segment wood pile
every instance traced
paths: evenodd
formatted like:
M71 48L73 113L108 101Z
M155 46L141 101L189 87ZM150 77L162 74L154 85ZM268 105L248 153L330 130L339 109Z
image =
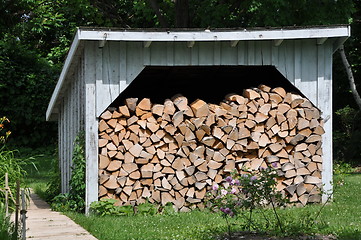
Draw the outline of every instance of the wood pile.
M261 167L276 165L279 177L277 189L289 197L291 202L305 204L309 202L320 202L322 159L321 136L324 132L319 110L312 105L310 101L296 94L286 92L282 87L272 88L261 84L258 88L244 90L243 95L229 94L219 105L207 103L199 99L190 104L185 96L177 95L170 99L166 99L163 104L152 104L150 99L127 98L123 106L107 109L99 118L99 199L108 198L119 199L118 205L128 204L137 205L148 200L153 203L165 204L171 201L179 211L187 211L192 208L203 208L206 193L214 183L222 184L225 177L235 170L241 173L245 171L257 171Z

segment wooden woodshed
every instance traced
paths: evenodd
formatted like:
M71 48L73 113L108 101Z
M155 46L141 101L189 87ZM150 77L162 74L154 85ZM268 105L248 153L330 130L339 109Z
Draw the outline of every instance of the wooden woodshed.
M68 192L71 172L73 143L78 132L84 130L86 146L86 205L88 209L91 202L98 200L98 121L99 117L108 107L132 82L141 72L149 67L156 67L160 71L174 67L212 67L219 68L223 66L232 67L273 66L294 86L316 106L322 111L325 133L323 137L323 159L322 180L325 191L332 190L332 55L338 48L350 35L350 26L324 26L305 28L251 29L176 30L128 29L78 28L48 107L46 114L46 120L58 122L59 152L62 192ZM206 85L213 85L216 89L221 88L224 83L223 79L213 79ZM160 91L168 91L160 87ZM237 91L236 84L233 91ZM180 75L183 71L177 71Z

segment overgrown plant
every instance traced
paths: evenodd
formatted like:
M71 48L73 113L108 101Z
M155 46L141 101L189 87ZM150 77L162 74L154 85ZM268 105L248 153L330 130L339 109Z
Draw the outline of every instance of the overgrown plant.
M0 239L3 240L17 240L18 238L18 234L19 233L15 232L15 228L14 224L10 221L10 217L5 215L5 208L2 202L0 202Z
M104 199L102 200L91 203L90 208L91 212L97 215L104 216L108 215L123 216L141 215L146 216L152 216L158 214L170 215L175 214L175 211L172 203L170 201L163 206L156 205L149 202L142 203L137 206L128 205L118 206L116 205L117 199Z
M58 211L69 211L84 212L85 208L85 147L85 136L83 131L77 135L74 142L74 146L72 162L73 162L72 169L72 173L70 181L70 190L69 194L61 194L57 196L53 199L52 208Z
M16 182L24 177L26 173L23 169L24 161L15 157L16 150L8 150L5 144L7 139L12 132L5 130L5 124L10 122L5 116L0 119L0 188L3 188L5 183L5 173L8 173L8 183L12 194L15 198ZM0 191L0 201L4 203L4 192ZM11 203L13 201L8 201Z
M283 231L283 226L276 208L280 206L284 206L287 202L287 199L282 196L276 189L276 180L277 174L274 168L260 168L259 172L254 174L246 173L239 175L235 173L225 179L226 183L222 187L217 184L213 185L210 201L213 210L220 211L227 222L229 236L231 239L231 229L228 220L229 217L243 217L247 223L244 229L251 230L258 230L257 225L253 221L253 214L255 210L260 209L271 208L276 220L276 224L273 225L278 227L280 231ZM268 222L271 221L264 215L265 220Z

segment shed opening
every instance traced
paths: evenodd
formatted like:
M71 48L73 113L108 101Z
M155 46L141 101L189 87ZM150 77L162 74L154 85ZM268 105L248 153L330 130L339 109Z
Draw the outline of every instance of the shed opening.
M147 66L133 81L113 102L109 107L116 107L123 104L126 98L135 97L139 99L146 98L150 98L153 103L162 103L165 99L170 98L176 94L181 94L187 97L190 103L199 98L209 103L218 103L223 100L226 95L230 93L236 93L242 95L243 89L255 87L261 84L269 85L272 88L282 86L286 91L296 93L302 96L305 96L273 66Z

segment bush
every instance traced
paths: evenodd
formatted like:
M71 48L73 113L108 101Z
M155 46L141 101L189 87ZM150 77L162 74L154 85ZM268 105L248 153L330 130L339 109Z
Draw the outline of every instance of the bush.
M66 212L67 211L84 212L85 208L85 190L86 186L85 179L85 165L86 167L85 158L85 137L84 132L80 132L75 139L72 162L73 162L72 169L72 173L70 183L70 190L69 194L60 194L53 198L51 206L54 210ZM57 185L59 182L56 180L61 176L56 175L54 179L55 180L51 182L51 186L59 187ZM49 194L51 190L50 188Z
M358 146L360 145L361 133L360 111L357 110L349 106L340 109L335 112L337 117L335 119L335 123L336 129L333 133L334 147L333 145L335 159L339 162L356 163L361 160L361 148Z
M226 178L226 182L223 187L218 186L218 184L213 185L209 200L211 207L214 211L220 211L222 215L228 223L227 217L244 217L248 223L245 227L248 231L255 230L260 230L255 226L259 225L254 222L252 214L258 209L271 208L277 221L273 226L278 227L283 232L282 224L276 211L276 207L285 205L287 201L280 193L276 191L276 186L277 182L276 180L277 174L275 169L267 168L260 168L258 173L249 174L247 173L239 175L238 173L234 173ZM228 233L231 238L231 232L230 225L228 225ZM265 219L268 223L270 221L265 215Z
M46 145L55 140L56 134L56 125L45 121L44 115L52 93L48 90L55 88L56 78L58 74L58 70L51 66L45 59L41 58L37 52L30 50L25 46L11 37L5 36L3 40L0 40L0 92L1 112L12 120L12 124L10 130L14 133L10 143L17 146L25 146L37 147L43 144Z

